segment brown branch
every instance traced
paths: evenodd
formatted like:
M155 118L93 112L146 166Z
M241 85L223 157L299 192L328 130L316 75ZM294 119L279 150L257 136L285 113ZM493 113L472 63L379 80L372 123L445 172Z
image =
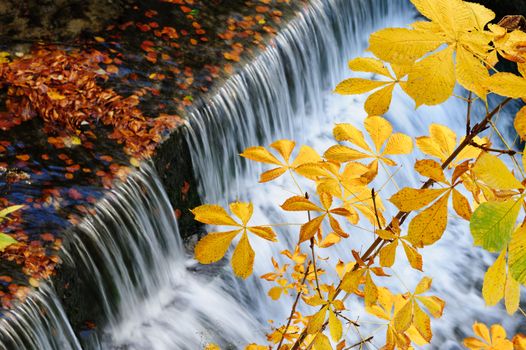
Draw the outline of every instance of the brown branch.
M493 152L502 154L506 154L512 156L516 154L517 152L513 150L509 149L504 150L500 149L491 148L484 145L480 145L478 144L474 141L473 140L470 144L470 145L485 151L488 152Z
M472 93L470 90L468 97L467 113L466 120L466 136L468 136L471 132L471 120L472 102L473 102L472 97Z
M344 349L344 350L348 350L365 344L366 343L370 342L375 337L373 336L369 336L369 337Z
M311 264L308 261L303 278L301 282L300 289L297 293L288 320L279 343L277 349L280 349L286 334L290 325L298 304L300 298L302 294L302 287L304 284L307 278L308 274L308 266Z
M321 293L318 276L316 263L316 259L314 245L314 238L310 238L310 246L312 257L312 261L315 277L316 290L320 298L323 298ZM308 219L310 223L311 219L310 211L307 211ZM309 200L309 196L307 192L305 194L305 198ZM308 269L309 265L308 267L307 265L307 271Z
M371 193L372 197L373 205L374 210L379 229L382 229L381 221L380 221L377 207L376 200L376 194L374 188L372 188Z
M506 98L496 107L484 117L482 121L474 125L470 132L451 154L443 163L441 167L442 169L446 169L451 164L464 148L468 146L474 138L476 136L488 128L488 124L495 115L500 112L502 108L510 102L513 98ZM376 255L372 255L383 242L385 242L381 237L377 237L376 239L361 257L364 262L375 256ZM300 345L304 340L307 335L306 330L304 329L290 350L298 350ZM410 213L399 211L395 217L399 220L399 225L402 225ZM429 178L421 187L421 189L428 189L435 181ZM336 298L341 291L341 285L342 281L340 281L335 293L334 298ZM386 228L387 231L392 228L393 220ZM325 322L321 331L323 332L327 326L327 322ZM354 270L358 269L359 265L355 263Z

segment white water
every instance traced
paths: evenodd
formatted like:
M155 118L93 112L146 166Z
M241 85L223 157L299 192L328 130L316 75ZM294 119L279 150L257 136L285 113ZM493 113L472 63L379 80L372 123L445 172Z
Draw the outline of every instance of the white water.
M265 296L272 285L256 277L273 269L269 259L284 249L291 249L297 238L296 230L279 229L280 244L271 244L257 238L250 238L257 254L254 276L243 282L233 277L229 266L202 267L186 256L181 244L173 212L156 174L147 164L128 184L111 193L97 208L99 215L84 222L72 236L80 238L68 254L84 258L76 263L93 276L94 298L101 300L109 323L101 339L94 337L84 341L87 349L199 349L209 342L216 342L237 349L251 342L263 342L269 319L284 320L289 312L290 298L275 302ZM248 146L264 144L279 138L291 138L308 144L321 151L332 143L330 136L333 122L350 122L359 126L365 116L360 98L335 96L330 93L331 87L350 74L343 69L348 58L362 54L368 34L376 28L408 23L413 15L406 0L318 0L282 32L271 47L225 84L213 100L194 113L188 136L196 171L199 175L204 201L224 204L232 199L251 200L255 205L254 223L301 222L304 218L285 215L275 209L288 195L280 186L292 187L286 181L263 185L256 184L261 169L235 156ZM479 291L484 268L493 258L473 248L467 225L456 217L450 223L444 237L437 245L423 251L426 274L435 279L433 292L448 301L444 317L434 323L434 348L453 348L459 338L469 333L472 321L497 322L507 318L501 309L484 307ZM14 341L39 349L80 349L52 288L36 294L39 303L29 303L15 315L20 328L28 330L28 335L21 335L19 330L5 328ZM460 102L452 100L442 107L419 109L416 113L408 100L397 92L387 118L391 120L396 130L415 136L425 135L430 122L443 122L461 134L463 129L464 108ZM320 255L331 257L330 263L334 265L336 256L368 246L372 240L371 233L353 230L352 237L332 250L321 251ZM404 292L403 284L412 289L421 276L404 264L395 267L404 284L395 277L377 282ZM420 180L407 171L421 154L417 152L399 163L402 167L395 178L400 186L417 186ZM372 335L377 328L352 299L348 305L354 318L360 315L362 336ZM383 329L374 333L375 338L369 349L381 345ZM519 322L512 320L505 324L511 332ZM389 184L384 199L397 190ZM348 332L349 343L359 340L352 332ZM377 181L378 187L388 178L384 173ZM395 212L391 206L386 214ZM330 264L322 267L330 271Z

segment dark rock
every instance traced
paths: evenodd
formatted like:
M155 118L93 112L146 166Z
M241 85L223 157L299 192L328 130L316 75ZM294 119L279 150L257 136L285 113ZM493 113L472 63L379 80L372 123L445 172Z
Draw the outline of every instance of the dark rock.
M0 4L0 37L4 43L8 41L30 42L39 40L67 42L78 38L80 34L87 32L95 33L102 30L108 21L116 19L129 8L128 2L124 0L28 0L24 1L12 0L2 0Z

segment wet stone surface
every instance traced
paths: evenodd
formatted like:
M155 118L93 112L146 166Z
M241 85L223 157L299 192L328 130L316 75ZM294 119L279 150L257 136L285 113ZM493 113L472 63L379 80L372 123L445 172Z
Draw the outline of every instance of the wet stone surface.
M267 44L276 33L308 1L268 0L250 1L230 0L103 1L75 2L77 1L51 1L49 7L33 5L30 0L17 8L0 6L0 72L0 206L24 204L24 208L11 216L12 220L3 223L2 230L20 242L7 248L0 256L0 300L4 311L15 307L42 278L52 278L76 328L94 327L90 320L96 319L97 307L88 312L77 302L82 301L83 279L70 265L60 269L63 232L87 215L94 215L94 204L144 159L153 158L171 199L183 233L193 234L199 230L188 210L199 203L188 149L180 132L189 110L204 103L224 81Z

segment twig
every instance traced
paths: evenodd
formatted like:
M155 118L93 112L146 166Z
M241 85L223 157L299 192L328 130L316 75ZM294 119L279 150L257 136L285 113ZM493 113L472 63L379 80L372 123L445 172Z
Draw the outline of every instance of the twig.
M320 298L323 298L321 292L319 284L318 276L317 272L316 259L314 245L314 238L310 238L310 245L312 257L312 261L315 277L316 290ZM311 221L311 218L310 211L307 211L308 217L308 221ZM305 194L305 198L309 200L309 196L307 192ZM307 265L307 269L308 271L308 267Z
M366 343L371 342L374 337L375 336L371 336L367 338L344 349L344 350L348 350L365 344Z
M373 206L376 218L378 224L378 228L381 229L382 229L382 226L379 217L376 201L376 196L374 188L372 188L371 192L372 196Z
M498 149L491 148L484 145L480 145L478 144L474 141L473 140L470 144L470 145L485 151L488 152L493 152L502 154L506 154L512 156L516 154L517 152L513 150L509 149L506 150Z
M355 326L355 327L359 327L360 326L357 322L352 320L345 316L340 313L342 312L335 312L335 314L349 323Z
M493 116L500 112L502 108L510 102L513 98L506 98L501 103L485 116L483 120L472 127L471 131L444 162L441 167L445 169L451 164L464 148L469 145L472 140L480 133L488 128L488 125ZM385 242L381 237L377 237L376 239L361 257L362 261L370 260L370 258L376 255L372 255L382 243L385 244ZM290 350L298 350L300 345L304 340L307 335L306 331L304 329ZM399 220L399 225L403 224L410 213L401 211L394 217ZM429 178L421 187L421 189L428 189L435 181ZM336 298L341 291L341 285L342 281L339 282L341 283L337 286L334 298ZM385 228L388 230L392 227L393 221ZM322 328L322 332L326 327L328 322L325 322ZM358 269L359 265L355 264L354 269Z
M470 134L471 130L471 120L472 102L473 102L472 97L472 93L470 90L468 97L467 113L466 120L466 136L468 136Z
M302 289L300 285L300 290L298 291L294 302L286 325L279 343L277 349L280 349L286 334L290 325L298 304L300 297L302 294ZM307 278L308 274L308 267L310 264L310 262L308 262L306 269L305 267L305 271L301 284L302 285L304 284Z

